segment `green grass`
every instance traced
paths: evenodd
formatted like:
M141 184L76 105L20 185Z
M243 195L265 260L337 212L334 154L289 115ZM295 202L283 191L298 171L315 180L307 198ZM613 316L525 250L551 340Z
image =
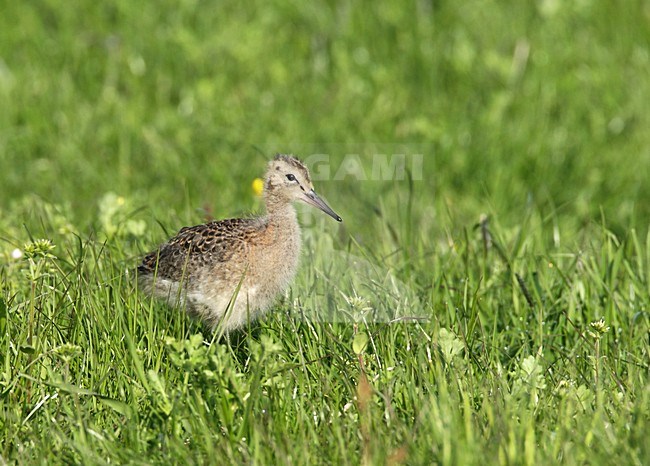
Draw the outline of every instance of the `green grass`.
M237 2L34 2L4 2L0 23L0 464L205 464L650 464L650 182L650 79L650 4L646 1L604 2L408 2L258 2L246 10ZM315 185L345 222L340 226L325 216L303 213L305 247L302 268L292 288L267 317L228 340L218 341L185 315L139 295L131 274L140 257L182 226L261 209L250 187L272 153L329 154L330 175ZM373 154L423 154L422 170L412 172L413 181L333 176L350 153L372 174ZM372 312L393 310L401 316L427 317L413 321L376 322Z

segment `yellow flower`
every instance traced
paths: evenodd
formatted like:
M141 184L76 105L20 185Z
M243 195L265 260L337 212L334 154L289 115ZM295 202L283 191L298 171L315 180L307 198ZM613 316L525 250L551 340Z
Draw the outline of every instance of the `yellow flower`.
M260 178L255 178L252 183L252 189L253 191L256 196L261 196L263 191L264 185L264 181Z

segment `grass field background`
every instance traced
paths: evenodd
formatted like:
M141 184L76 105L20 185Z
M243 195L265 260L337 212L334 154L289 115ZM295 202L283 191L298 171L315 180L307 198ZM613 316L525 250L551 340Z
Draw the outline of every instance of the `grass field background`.
M253 2L246 8L234 1L62 2L37 1L3 2L0 13L0 463L147 464L648 464L650 460L650 181L650 3L646 1L513 1ZM185 315L139 295L131 279L140 257L183 226L262 209L251 185L275 152L325 155L330 174L315 184L345 223L301 210L305 241L303 266L290 291L263 320L225 341L218 341ZM378 155L405 154L406 177L372 178ZM418 321L376 322L373 311L397 306ZM334 176L348 160L358 161L369 179L353 174Z

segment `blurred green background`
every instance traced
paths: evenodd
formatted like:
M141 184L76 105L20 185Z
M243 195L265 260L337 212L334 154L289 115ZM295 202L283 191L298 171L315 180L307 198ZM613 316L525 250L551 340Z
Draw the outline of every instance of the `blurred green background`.
M155 211L210 205L217 217L251 209L250 182L263 171L265 160L276 152L299 152L304 148L331 155L334 168L348 152L359 154L370 165L378 144L400 144L404 151L425 154L424 181L414 186L422 207L415 209L416 219L431 227L425 219L443 216L436 224L449 223L449 209L461 224L473 222L482 211L498 215L506 223L516 224L531 203L573 228L600 217L601 209L616 231L632 226L646 228L650 205L650 111L650 4L646 1L447 2L443 1L371 2L252 2L187 1L173 2L77 2L74 6L52 1L5 2L0 33L0 151L2 166L0 193L3 207L32 192L55 203L69 203L81 223L88 222L99 198L108 190L137 199L137 203ZM353 183L350 179L320 188L334 206L341 205L349 228L359 231L372 215L368 208L396 190L407 189L406 183Z

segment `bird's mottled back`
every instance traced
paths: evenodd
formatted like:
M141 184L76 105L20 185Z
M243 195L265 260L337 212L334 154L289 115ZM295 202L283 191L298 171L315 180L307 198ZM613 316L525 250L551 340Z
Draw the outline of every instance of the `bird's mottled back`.
M230 261L237 252L241 253L251 235L259 231L263 226L259 218L244 218L240 219L230 219L182 228L174 237L154 251L145 256L142 263L138 268L138 272L142 274L155 274L162 279L180 280L187 275L187 271L195 270L219 263Z

